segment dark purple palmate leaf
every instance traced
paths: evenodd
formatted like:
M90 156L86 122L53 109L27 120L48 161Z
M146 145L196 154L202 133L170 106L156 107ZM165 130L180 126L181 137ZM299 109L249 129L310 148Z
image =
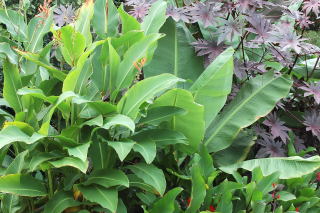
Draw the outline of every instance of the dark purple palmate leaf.
M177 22L181 20L182 21L186 23L189 23L190 21L190 17L187 15L188 9L185 7L178 8L172 5L168 5L166 13L166 15L170 17Z
M260 126L257 125L253 126L253 129L257 136L263 139L268 140L266 139L271 138L270 132L269 134L266 130L267 129L265 129Z
M261 0L237 0L236 3L237 6L241 12L245 12L252 11L256 10L258 8L262 8L263 6L263 2L265 1Z
M241 36L242 35L242 31L244 26L244 22L238 18L234 19L232 17L227 20L223 19L221 19L221 23L224 24L217 27L218 29L216 33L218 35L218 39L217 43L219 44L223 42L224 41L232 42L237 36Z
M272 157L285 157L285 151L283 147L281 146L284 145L280 142L276 141L273 139L269 137L267 138L261 139L257 141L258 144L262 146L259 150L256 155L257 158Z
M237 78L238 78L241 80L243 80L247 78L248 74L251 75L254 73L259 73L261 74L267 72L267 71L264 64L260 62L249 61L243 62L238 61L240 60L235 60L234 67L234 72Z
M320 104L320 81L316 83L313 83L313 82L309 84L307 82L303 82L305 83L305 86L298 87L304 90L305 91L304 96L305 97L312 95L314 98L316 103L319 104Z
M214 4L216 3L209 1L205 1L207 2L199 2L195 3L190 6L187 7L188 11L189 11L189 15L193 23L197 22L201 22L204 26L206 28L211 25L213 25L216 21L215 19L218 15L219 17L219 12L221 8L221 5L219 4Z
M208 41L203 39L199 39L196 41L191 43L192 47L193 45L198 56L205 56L205 67L206 67L219 55L226 49L226 46L224 45L217 45L217 43L212 41Z
M151 6L151 4L147 3L141 3L143 4L131 5L133 7L129 9L128 13L132 16L136 18L137 20L141 22L148 13Z
M307 113L307 115L303 117L305 120L303 124L306 126L306 131L311 131L314 136L320 137L320 113L315 111L314 111Z
M263 43L269 38L271 29L272 29L272 26L269 20L261 14L254 14L250 16L248 16L246 17L247 21L251 24L251 27L245 29L248 31L257 35L259 36L253 40L258 43Z
M71 6L73 5L69 5L63 6L65 5L61 5L54 9L54 13L53 18L55 23L58 27L62 27L63 26L69 24L73 22L75 18L75 9Z
M283 142L286 143L287 139L289 138L288 133L288 132L290 129L285 126L284 125L285 122L281 121L277 116L276 113L270 113L266 118L266 119L263 123L271 128L271 132L273 139L280 137Z
M320 10L319 12L320 6L320 1L318 0L305 0L303 5L303 9L307 15L312 11L317 17L318 17Z
M300 28L305 29L307 29L314 23L309 19L310 17L299 11L295 10L287 9L288 10L284 10L284 13L288 15L290 17L296 20L300 27Z
M306 149L306 147L303 140L300 138L296 136L294 140L294 143L293 143L296 150L297 153L298 151L298 153Z
M280 62L284 67L288 67L292 66L293 62L293 56L291 52L287 51L286 52L281 50L280 48L273 46L271 46L269 50L270 50L271 53L275 60L276 61Z

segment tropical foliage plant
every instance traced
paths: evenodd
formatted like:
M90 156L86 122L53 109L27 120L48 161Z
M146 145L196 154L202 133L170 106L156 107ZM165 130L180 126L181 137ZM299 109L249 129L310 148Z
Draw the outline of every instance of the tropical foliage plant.
M318 212L320 208L319 190L320 174L314 173L320 166L320 158L317 154L319 131L319 117L316 111L304 117L299 113L300 101L306 100L306 108L315 109L320 100L316 73L318 61L317 47L306 42L296 34L299 26L305 30L302 20L294 17L314 13L318 16L320 3L295 1L287 5L281 2L253 1L214 1L198 2L144 1L132 0L116 6L111 0L86 0L79 8L59 2L56 6L49 0L45 0L41 5L38 14L30 19L24 12L27 8L12 10L4 6L0 11L0 22L5 30L0 42L0 50L4 80L1 103L0 160L0 188L1 212L7 213L26 212L58 213L63 212L130 212L169 213L184 212L188 213L205 212ZM280 17L264 19L265 13L280 5ZM284 32L282 26L289 16L291 22L287 23L291 32ZM293 118L297 130L284 126ZM302 139L312 139L312 147L303 145ZM283 54L295 54L292 62ZM314 66L310 74L307 69L310 63ZM303 90L307 98L300 96Z

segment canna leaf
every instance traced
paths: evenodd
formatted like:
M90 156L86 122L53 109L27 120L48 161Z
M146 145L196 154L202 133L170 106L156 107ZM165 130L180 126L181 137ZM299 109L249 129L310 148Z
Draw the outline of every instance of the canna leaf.
M74 200L72 193L67 192L63 191L60 191L54 194L54 195L45 206L44 211L44 213L60 213L64 211L66 209L70 207L73 207L81 205L82 204L78 201Z
M127 187L129 187L129 181L127 177L121 170L109 169L99 169L101 170L97 170L91 173L87 180L82 184L84 185L97 184L107 188L120 185Z
M150 8L147 16L146 16L141 24L141 28L145 33L147 35L153 33L158 33L160 29L167 19L166 14L167 3L166 2L162 0L159 0L152 4L151 8Z

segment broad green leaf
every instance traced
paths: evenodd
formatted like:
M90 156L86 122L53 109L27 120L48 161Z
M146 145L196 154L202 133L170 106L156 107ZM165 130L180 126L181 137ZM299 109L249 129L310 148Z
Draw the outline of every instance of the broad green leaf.
M155 195L149 192L139 192L135 194L137 195L137 196L144 204L148 205L152 205L157 198Z
M215 170L213 163L213 161L212 157L203 144L200 145L199 156L200 154L199 166L202 172L202 173L206 179L209 179L211 177L211 182L212 181L214 180L212 179L214 176L213 177L210 176L216 173L213 173Z
M175 211L175 200L178 195L184 190L178 186L177 188L175 188L166 193L161 199L154 203L154 204L151 210L150 209L150 213L165 213L163 212L170 213L174 213Z
M200 167L198 165L194 165L191 170L192 178L192 184L191 201L189 207L187 208L186 213L195 213L201 206L204 201L206 194L206 186L205 181L202 176Z
M133 149L135 152L139 152L142 155L146 162L148 164L152 163L152 162L156 156L156 145L154 141L150 140L141 140L143 141L138 141L138 142L134 144Z
M241 89L236 97L211 124L208 128L206 133L205 142L209 152L217 152L230 146L240 131L242 129L252 124L260 118L265 116L274 108L276 103L282 98L287 96L293 82L286 76L274 76L273 72L269 72L263 75L260 75L248 81Z
M29 175L11 174L9 175L1 176L0 179L0 192L5 193L7 193L21 196L32 197L43 196L47 195L46 189L43 183L37 179Z
M48 14L48 17L44 19L40 17L36 16L30 20L30 21L28 25L28 46L27 44L26 50L30 52L35 53L41 49L42 49L43 45L43 38L50 30L50 28L53 23L53 13L51 9L50 10Z
M134 141L108 141L108 145L112 147L116 152L117 153L120 160L123 161L128 154L129 154L135 143Z
M8 57L10 63L13 64L17 64L18 60L18 59L17 55L13 51L8 43L2 42L0 44L0 54L4 54L7 58Z
M85 36L75 30L72 26L69 25L64 27L60 29L61 35L61 39L62 43L61 48L61 52L66 62L71 66L75 66L77 63L77 61L83 53L85 49L86 45L86 41Z
M87 186L77 185L78 189L82 192L84 197L88 200L99 204L103 207L108 209L112 212L114 212L117 210L118 200L118 193L116 189L107 189L101 186L95 185L91 186Z
M142 163L137 163L139 164L129 165L128 167L137 177L141 178L144 182L145 183L151 185L161 196L164 194L166 187L166 181L162 170L158 168L151 164L150 165Z
M109 64L110 66L108 79L109 81L109 89L111 92L111 94L116 87L114 84L115 84L117 77L118 70L120 63L120 57L117 52L112 45L111 40L108 41L109 51Z
M73 207L81 205L82 204L78 201L74 200L72 193L67 192L63 191L60 191L54 194L54 195L48 202L45 206L44 211L44 213L60 213L64 211L66 209L70 207Z
M285 158L280 157L270 158L255 159L242 162L232 165L219 168L227 173L231 173L239 168L243 168L243 169L251 171L259 166L264 176L266 176L278 171L280 174L279 179L288 179L301 177L304 175L311 173L316 170L320 168L320 156L315 156L308 158L303 158L295 156L296 157L289 157Z
M168 129L149 129L151 130L147 130L137 133L139 134L133 135L131 138L135 141L139 141L137 142L148 140L153 141L156 143L157 147L164 147L169 145L182 144L188 144L187 140L188 140L182 133Z
M122 33L123 34L124 34L130 31L135 30L140 30L140 23L133 17L124 11L123 5L122 5L118 8L118 12L119 14L121 19Z
M109 169L100 169L102 170L97 170L92 172L86 181L83 183L84 185L97 184L107 188L114 186L123 185L121 186L129 187L129 181L127 177L121 170Z
M118 16L117 9L114 4L113 1L103 0L96 0L94 4L94 14L92 22L94 28L96 33L98 34L100 38L105 38L108 33L109 36L113 36L116 34L118 25Z
M189 146L185 148L190 152L196 152L200 143L203 138L205 125L203 118L204 109L203 106L196 103L191 93L188 91L181 89L172 89L161 96L157 99L155 101L152 107L167 106L172 106L179 107L189 112L183 115L178 115L174 116L171 122L171 128L176 131L178 131L182 133L188 138L189 142Z
M277 194L279 195L280 195L280 196L279 200L284 201L288 201L297 199L295 198L297 197L293 194L289 192L285 191L281 191Z
M75 30L79 32L85 37L86 41L86 46L87 46L91 45L92 41L92 37L90 29L91 28L91 24L90 23L93 16L94 10L94 1L92 0L87 0L82 6L80 9L80 11L75 24Z
M1 207L2 213L15 213L21 210L20 201L20 197L16 195L8 194L4 194L1 200Z
M146 35L152 33L158 33L160 29L167 19L166 14L167 3L166 2L162 0L159 0L152 4L152 5L150 9L149 10L148 15L144 18L142 23L141 24L141 28L145 33Z
M112 168L114 164L117 159L116 154L111 147L109 147L107 143L102 142L98 141L93 141L92 145L90 146L89 153L88 155L91 157L93 164L93 169L96 170L110 168Z
M124 34L123 34L119 37L114 37L110 39L113 47L114 47L115 50L117 50L118 54L122 55L123 54L134 44L136 43L145 37L143 31L139 31L135 30L136 31L130 31Z
M200 104L204 105L204 116L206 125L206 129L213 120L224 105L227 99L228 94L231 92L233 72L233 55L234 51L232 48L228 48L215 59L206 69L199 77L191 87L190 90L194 95L195 101Z
M268 193L273 190L272 184L278 182L279 177L279 173L277 172L274 173L269 175L265 177L264 177L257 183L256 190L262 193L262 195L266 195L264 194Z
M60 104L67 99L71 97L75 97L76 95L72 92L68 91L70 92L65 92L61 94L55 104L53 105L52 106L49 111L46 115L43 120L43 122L39 131L38 132L43 135L48 135L49 132L50 122L53 115L53 114Z
M185 79L189 79L195 81L202 72L203 70L203 62L200 57L196 56L194 49L190 44L194 39L188 29L182 24L177 23L169 17L164 25L160 30L160 33L163 33L167 36L159 40L157 48L155 52L152 60L144 69L144 73L146 77L155 76L164 73L170 73L178 77ZM189 86L186 82L182 85L184 88Z
M73 156L78 158L85 162L87 159L87 155L90 144L90 142L86 143L85 143L75 147L68 147L66 148L70 156Z
M159 193L149 184L145 183L142 179L137 177L137 176L133 174L129 174L128 177L130 185L130 187L136 187L142 189L144 191L159 195Z
M22 88L22 84L20 74L19 76L19 71L17 66L12 64L7 60L5 60L3 64L3 73L4 79L3 92L3 96L5 99L14 110L17 113L22 111L23 107L21 99L17 94L17 90L21 88Z
M186 113L186 110L183 109L179 107L171 106L160 106L162 107L157 107L149 109L147 112L147 116L140 119L139 123L151 124L156 126L157 125L164 121L169 121L175 115L180 115Z
M26 155L28 154L28 150L27 150L25 151L24 151L18 154L12 162L7 168L5 172L6 175L10 174L14 174L21 173L22 170L24 166Z
M130 88L128 92L122 97L117 106L120 113L128 116L134 119L137 117L141 104L150 99L156 97L154 96L162 92L163 92L182 80L170 74L162 74L160 75L145 79L139 82Z
M93 43L88 47L84 53L80 56L78 60L75 68L71 71L69 73L65 79L63 83L63 86L62 91L64 92L69 91L73 91L77 92L76 90L77 88L79 93L79 88L81 88L81 84L83 87L83 78L84 76L88 76L88 74L82 72L87 61L87 59L94 50L99 46L108 41L106 40L101 40ZM90 69L88 69L84 71L90 71Z
M1 130L0 135L0 149L7 145L12 143L15 142L22 142L28 144L32 144L38 141L43 138L45 137L36 133L35 133L31 136L29 136L19 129L18 127L14 126L9 126Z
M73 167L80 170L82 173L86 173L87 170L89 165L88 161L85 161L85 162L78 158L72 157L65 157L63 158L55 161L51 161L47 162L50 163L53 167L58 168L66 167L68 166Z
M117 75L116 84L116 90L119 91L130 86L133 80L137 73L133 71L135 63L139 62L142 58L146 57L147 53L150 48L156 41L162 37L162 35L157 33L155 33L145 36L145 37L134 44L128 49L124 55L123 60L121 61Z
M47 62L42 60L39 54L29 52L21 51L23 50L14 49L17 53L28 60L33 62L38 65L45 68L52 76L61 81L63 81L66 77L67 76L65 72L54 67L50 64Z
M129 117L125 116L126 115L116 114L118 115L111 116L107 118L105 124L101 127L105 129L110 129L111 127L118 126L118 125L121 126L128 128L130 131L134 133L135 129L135 124L133 120Z
M38 167L38 166L47 161L58 158L63 157L60 154L52 152L44 152L42 153L37 153L33 156L32 157L28 167L28 171L32 172L36 170Z
M5 24L6 26L7 31L11 34L14 39L15 40L22 42L20 41L25 41L27 37L27 26L25 22L24 23L24 19L23 15L17 12L12 10L8 10L1 8L0 11L0 23Z
M225 166L240 162L246 159L247 156L250 151L251 148L255 143L256 136L253 133L241 131L237 137L229 147L223 150L217 152L213 154L213 156L214 162L220 166Z

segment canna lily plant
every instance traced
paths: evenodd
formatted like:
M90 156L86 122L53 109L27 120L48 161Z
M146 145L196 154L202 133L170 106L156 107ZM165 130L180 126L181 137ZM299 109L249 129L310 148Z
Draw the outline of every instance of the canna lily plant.
M0 43L0 51L3 58L4 83L1 115L3 124L0 134L0 161L2 165L0 172L1 211L6 213L25 212L115 212L119 213L144 211L152 213L163 212L185 212L189 213L215 209L212 202L217 188L213 183L220 174L237 176L237 168L257 172L255 168L260 166L260 179L278 172L276 178L284 179L295 178L311 173L320 167L320 157L304 158L299 157L245 160L255 137L251 132L243 129L269 113L280 99L288 95L292 82L288 75L276 75L271 71L253 78L244 84L235 98L224 108L232 86L234 49L230 47L221 54L203 71L199 62L202 58L194 56L185 42L194 39L185 24L178 24L166 16L167 2L159 0L151 5L149 13L141 23L125 11L122 5L117 8L112 1L100 0L86 0L73 20L55 26L54 19L57 15L46 0L41 13L26 23L20 13L11 10L1 9L0 14L11 36L11 40ZM217 211L229 212L223 204L231 201L226 200L217 206ZM195 57L193 61L186 61L182 53ZM53 38L48 42L44 42L44 38L49 35ZM183 201L191 197L189 204ZM268 191L263 188L264 196ZM256 191L263 190L257 186Z

